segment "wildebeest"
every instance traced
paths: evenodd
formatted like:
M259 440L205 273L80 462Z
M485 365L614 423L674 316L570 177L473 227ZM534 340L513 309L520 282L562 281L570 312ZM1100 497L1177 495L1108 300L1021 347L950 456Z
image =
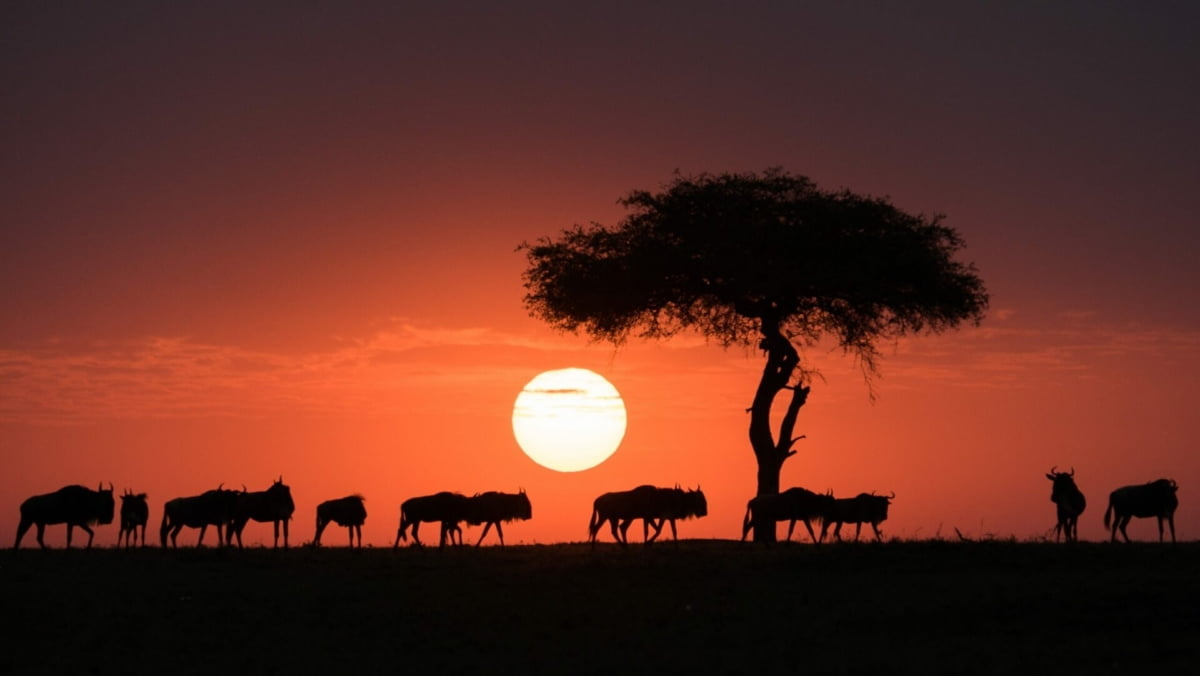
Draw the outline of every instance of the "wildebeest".
M95 491L80 485L68 485L52 493L33 496L24 501L20 507L20 517L14 548L18 548L24 535L32 525L36 525L36 539L40 547L46 548L43 538L46 525L67 524L66 546L70 548L74 527L78 526L88 534L88 549L92 544L94 533L90 525L97 524L110 524L113 520L115 507L111 483L108 490L99 485Z
M350 547L354 547L355 532L358 536L358 546L362 548L362 540L361 529L367 515L363 496L356 494L345 497L326 501L319 504L316 509L316 530L313 544L319 547L321 535L323 531L331 521L348 529Z
M443 491L436 494L411 498L403 502L400 509L400 522L394 547L398 547L400 540L407 540L407 529L411 524L414 544L420 545L418 530L421 522L439 522L441 526L439 545L444 547L448 533L454 544L454 534L458 532L461 544L461 533L458 523L467 519L469 498L459 493Z
M621 544L627 544L627 529L635 519L643 519L644 540L647 544L658 537L665 522L670 522L673 539L677 539L675 520L707 516L707 502L701 489L685 490L678 488L663 488L650 485L643 485L627 491L605 493L595 499L589 527L589 541L595 542L599 530L608 522L614 539ZM655 530L654 536L649 535L649 528L652 524Z
M146 493L135 494L127 489L121 497L122 502L120 512L120 529L117 546L120 547L123 539L127 548L133 546L138 539L138 529L140 528L141 545L145 547L145 531L148 520L149 512Z
M859 539L862 523L870 523L877 540L882 540L878 525L888 518L888 509L891 501L895 496L894 492L888 496L880 496L861 492L856 497L835 499L822 527L820 539L824 539L830 525L835 525L834 536L840 542L840 531L843 523L852 523L856 525L855 540Z
M1163 542L1163 521L1166 520L1170 527L1172 542L1176 543L1173 516L1178 504L1177 485L1174 480L1164 478L1144 484L1121 487L1111 492L1107 510L1104 516L1104 524L1106 529L1110 527L1110 517L1111 521L1112 542L1116 541L1118 527L1125 541L1129 542L1126 528L1131 518L1157 517L1159 540Z
M207 527L211 525L216 527L219 546L231 542L231 534L235 503L240 492L219 487L196 496L175 498L166 502L163 509L163 517L160 529L161 545L166 548L169 533L171 545L177 547L177 536L184 527L201 529L196 546L201 546Z
M504 542L501 523L517 519L526 520L532 517L531 503L523 489L516 494L512 494L492 491L474 495L468 499L466 522L471 525L486 524L477 543L478 547L494 524L502 546Z
M295 508L289 486L284 483L281 475L269 488L263 491L248 492L244 490L237 496L231 532L229 539L231 543L235 536L240 549L243 545L242 532L248 521L253 520L257 522L272 522L274 527L274 536L273 547L278 547L281 523L285 549L289 546L288 539L288 525Z
M748 501L747 508L743 523L742 541L744 541L758 519L769 520L773 528L775 522L787 520L789 524L787 539L791 539L796 521L803 521L813 542L819 542L811 524L812 520L824 521L832 509L835 499L831 493L819 494L800 487L794 487L777 494L757 496Z
M1053 482L1051 499L1056 505L1057 522L1055 527L1056 543L1059 539L1061 534L1067 542L1077 541L1077 526L1078 518L1085 509L1086 503L1085 497L1075 484L1073 466L1070 472L1057 472L1055 467L1045 476Z

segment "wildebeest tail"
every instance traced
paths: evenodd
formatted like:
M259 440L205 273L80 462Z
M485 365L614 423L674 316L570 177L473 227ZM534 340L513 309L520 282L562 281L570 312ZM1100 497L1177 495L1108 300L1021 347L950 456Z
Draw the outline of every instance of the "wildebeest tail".
M1103 521L1105 529L1110 527L1111 517L1113 510L1113 500L1111 495L1110 498L1107 509L1104 515Z
M743 524L743 529L741 538L744 542L750 529L752 520L752 502L748 502Z
M167 545L168 532L171 526L169 519L169 509L164 505L163 513L163 517L160 528L160 534L161 546L165 549Z
M400 523L397 536L397 543L401 540L407 540L407 534L406 532L409 524L403 504L400 509Z
M592 514L588 526L589 540L594 540L600 526L599 515L598 509L594 505Z

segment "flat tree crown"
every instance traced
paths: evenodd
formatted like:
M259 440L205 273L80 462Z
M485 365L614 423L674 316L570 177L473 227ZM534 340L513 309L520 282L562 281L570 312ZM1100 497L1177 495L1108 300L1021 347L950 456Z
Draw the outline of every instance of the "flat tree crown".
M989 298L973 264L956 261L955 256L965 245L959 234L936 217L905 213L885 199L820 189L806 177L774 169L761 173L678 176L658 192L633 191L618 202L630 212L614 229L595 223L562 231L558 237L520 245L530 263L524 274L526 307L532 315L561 330L583 331L595 339L621 343L629 337L662 338L690 328L726 346L782 337L811 343L829 334L874 371L875 341L921 331L940 331L968 320L981 321Z

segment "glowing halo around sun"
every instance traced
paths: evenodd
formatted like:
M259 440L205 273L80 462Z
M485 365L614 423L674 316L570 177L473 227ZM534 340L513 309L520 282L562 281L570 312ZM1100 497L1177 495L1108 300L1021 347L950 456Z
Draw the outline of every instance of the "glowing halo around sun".
M619 392L609 381L593 371L579 368L567 368L543 372L532 379L517 396L513 409L512 424L517 443L528 457L544 467L561 472L575 472L593 468L608 459L618 449L626 430L626 410Z

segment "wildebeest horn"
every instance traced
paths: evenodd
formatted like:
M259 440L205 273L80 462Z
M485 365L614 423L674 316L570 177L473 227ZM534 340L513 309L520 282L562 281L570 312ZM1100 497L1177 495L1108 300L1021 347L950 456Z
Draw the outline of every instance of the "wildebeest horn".
M1052 466L1051 471L1050 469L1050 474L1056 474L1056 467L1058 466Z
M1072 466L1070 471L1069 474L1069 475L1073 477L1075 473L1073 466Z
M109 492L112 492L114 489L114 487L111 481L110 484Z
M894 499L896 494L895 493L894 491L891 491L890 495L888 497L889 501L890 500Z

